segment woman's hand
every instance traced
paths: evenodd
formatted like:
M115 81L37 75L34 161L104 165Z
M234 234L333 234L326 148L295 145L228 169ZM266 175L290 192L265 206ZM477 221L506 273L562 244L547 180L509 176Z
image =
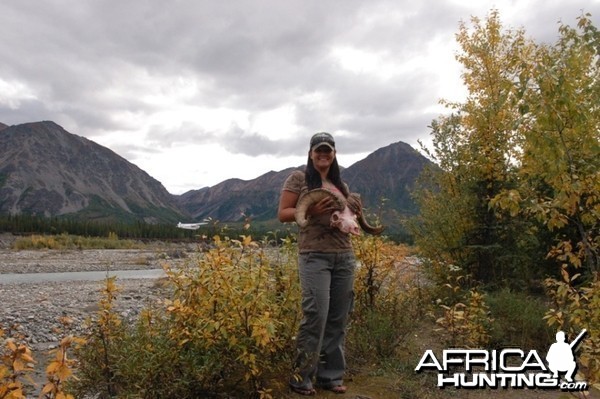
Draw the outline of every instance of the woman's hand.
M318 202L312 205L307 209L307 215L312 216L320 215L327 212L334 210L335 201L330 197L326 197Z

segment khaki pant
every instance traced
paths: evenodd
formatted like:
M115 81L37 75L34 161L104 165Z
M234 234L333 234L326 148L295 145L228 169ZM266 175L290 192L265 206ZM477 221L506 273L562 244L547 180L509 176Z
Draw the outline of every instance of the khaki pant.
M346 365L343 346L349 314L352 308L354 295L353 291L355 260L353 251L338 253L324 253L320 252L302 253L299 257L299 272L302 291L302 304L303 316L297 337L297 353L290 385L303 389L312 389L315 377L317 386L328 387L342 384Z

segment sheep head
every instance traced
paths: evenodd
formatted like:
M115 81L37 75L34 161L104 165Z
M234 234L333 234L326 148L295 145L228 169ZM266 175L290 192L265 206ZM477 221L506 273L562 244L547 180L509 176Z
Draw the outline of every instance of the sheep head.
M319 188L304 193L300 196L296 204L295 217L297 223L300 227L304 227L308 224L307 211L310 206L330 196L334 201L334 206L336 210L343 210L346 206L346 200L342 197L329 190L321 188Z
M342 211L337 210L332 213L330 220L330 226L337 228L342 232L351 234L356 235L360 235L360 230L359 226L357 222L357 216L346 205Z
M358 235L360 232L358 225L367 233L376 235L381 233L385 227L381 226L375 227L369 225L362 214L358 220L356 215L348 208L346 199L342 196L326 189L318 188L302 194L298 200L296 205L295 218L297 223L300 227L304 227L308 224L307 213L308 208L313 204L327 197L331 197L334 201L334 206L335 210L332 214L330 221L330 225L339 229L343 232ZM350 194L354 196L360 201L358 194Z

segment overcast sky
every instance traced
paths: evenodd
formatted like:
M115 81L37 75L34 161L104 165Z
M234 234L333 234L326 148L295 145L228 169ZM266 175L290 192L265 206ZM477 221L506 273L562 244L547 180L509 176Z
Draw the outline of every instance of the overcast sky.
M52 119L71 133L83 136L109 148L158 179L173 195L213 185L232 177L251 179L269 171L305 164L310 136L317 131L329 131L336 137L339 163L347 167L379 148L401 140L417 147L417 139L428 140L430 122L444 111L438 104L439 99L461 99L463 94L459 67L454 59L458 24L475 16L485 19L492 8L498 10L505 28L522 28L538 42L556 42L559 21L574 27L582 12L590 12L596 27L600 26L600 0L334 0L251 0L245 1L209 0L82 0L5 0L0 5L0 122L10 125Z

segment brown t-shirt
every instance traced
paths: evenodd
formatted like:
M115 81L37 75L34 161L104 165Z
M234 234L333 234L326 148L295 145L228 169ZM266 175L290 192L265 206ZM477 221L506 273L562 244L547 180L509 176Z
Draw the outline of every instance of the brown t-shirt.
M352 250L351 242L349 234L343 233L338 229L330 227L330 222L331 212L327 212L317 217L311 217L306 227L300 229L298 243L299 253L314 252L344 252ZM294 171L286 180L283 186L282 190L290 191L299 194L309 191L305 181L304 171Z

